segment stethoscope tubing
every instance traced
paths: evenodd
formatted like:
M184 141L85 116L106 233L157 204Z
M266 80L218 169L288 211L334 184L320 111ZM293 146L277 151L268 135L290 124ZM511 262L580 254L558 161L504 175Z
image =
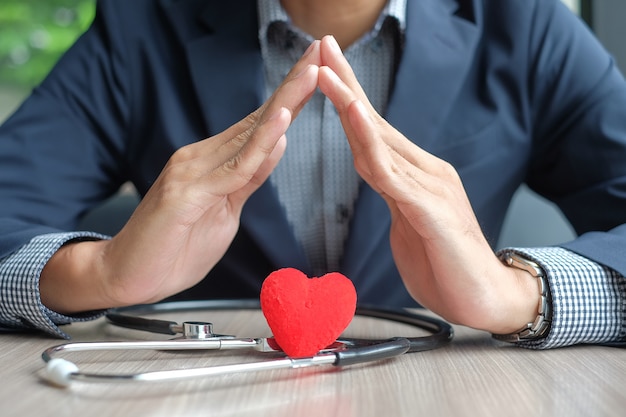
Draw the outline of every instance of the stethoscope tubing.
M144 382L169 381L237 373L290 368L292 369L324 365L345 366L387 359L409 352L425 351L443 346L453 339L453 329L449 324L439 319L403 310L392 310L375 307L359 306L355 315L384 319L406 324L429 331L431 335L416 337L397 337L383 340L353 339L343 338L338 341L346 347L342 349L323 351L314 356L305 358L277 358L261 361L185 369L166 370L124 374L94 373L80 371L77 365L65 359L54 356L75 352L111 350L194 350L253 349L264 351L273 350L264 345L267 339L225 337L193 338L181 338L162 341L123 341L66 343L48 348L42 354L42 358L47 364L47 379L55 385L66 387L73 381L92 382ZM108 320L114 325L158 333L175 334L182 330L176 322L143 318L138 314L165 313L200 310L259 309L259 303L255 300L206 300L208 301L174 302L117 309L108 314Z
M181 332L180 325L173 321L149 319L139 316L148 314L182 312L186 311L209 310L213 311L237 309L260 309L260 304L258 300L250 299L226 299L220 300L181 301L126 307L115 309L107 314L107 319L115 325L136 330L173 335ZM387 320L405 324L430 332L429 336L411 337L405 337L410 343L409 353L436 349L450 342L455 335L452 326L443 320L410 311L406 309L393 309L385 307L366 305L358 305L355 312L355 316L361 316ZM359 339L362 345L367 343L367 339ZM380 340L371 340L370 343L378 343Z

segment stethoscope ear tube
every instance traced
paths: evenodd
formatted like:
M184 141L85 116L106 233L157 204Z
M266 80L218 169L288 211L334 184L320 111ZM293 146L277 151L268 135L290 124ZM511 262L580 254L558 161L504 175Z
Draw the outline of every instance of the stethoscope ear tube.
M175 329L178 324L177 322L155 319L150 319L129 315L112 312L107 314L107 319L112 323L118 326L131 329L161 334L174 335L178 333Z
M182 301L133 306L115 309L106 315L110 323L119 326L138 330L164 334L177 334L181 327L178 323L170 321L144 318L140 314L169 313L182 311L244 309L260 309L259 300L250 299L232 300L208 300ZM358 305L355 312L355 316L361 316L387 320L398 323L406 324L429 332L428 336L410 337L403 337L410 342L409 353L437 349L449 343L454 338L454 332L452 326L441 319L412 312L406 309L394 309L383 307L367 305ZM372 341L373 344L379 341Z
M408 352L411 346L411 342L406 338L397 337L384 341L380 341L375 344L367 346L361 346L357 349L348 349L335 352L337 360L334 364L336 366L344 366L357 364L372 361L376 361L391 358Z
M106 316L111 324L132 329L163 334L177 334L177 330L181 327L178 323L170 321L150 319L138 316L142 314L169 313L183 311L245 309L260 309L260 301L253 299L225 299L221 300L205 300L169 302L146 305L140 305L114 309ZM409 353L437 349L452 341L454 334L452 326L441 319L412 312L406 309L393 309L385 307L366 305L358 305L354 315L389 320L393 322L406 324L430 332L428 336L412 337L403 337L410 342ZM379 341L371 341L375 344Z
M446 322L440 319L410 312L404 309L400 310L390 309L363 305L356 308L356 315L388 320L395 322L402 323L429 331L433 334L427 336L413 337L405 337L410 343L410 347L408 353L425 351L439 348L451 342L454 336L454 332L452 326Z

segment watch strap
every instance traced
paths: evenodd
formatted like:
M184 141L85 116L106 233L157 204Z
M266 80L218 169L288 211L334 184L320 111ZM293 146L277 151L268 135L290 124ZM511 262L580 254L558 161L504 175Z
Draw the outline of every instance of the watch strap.
M515 332L508 334L492 334L495 339L507 342L516 342L537 339L543 337L548 333L551 324L552 310L551 301L549 298L549 294L547 278L544 270L535 262L513 251L504 251L499 256L502 262L508 266L524 270L528 272L537 279L539 285L540 299L535 320L526 324L524 327Z

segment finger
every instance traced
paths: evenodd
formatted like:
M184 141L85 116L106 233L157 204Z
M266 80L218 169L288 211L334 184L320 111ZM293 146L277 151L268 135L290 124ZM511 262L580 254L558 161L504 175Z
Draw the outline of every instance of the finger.
M261 125L253 134L261 139L255 139L246 144L237 155L212 173L212 178L223 179L233 179L233 184L221 193L230 195L231 201L243 204L251 194L259 188L267 179L284 153L287 141L285 135L291 121L291 115L289 111L283 108L277 115Z
M230 164L239 157L244 147L249 147L246 152L256 149L264 155L268 155L272 150L278 139L282 136L297 113L317 87L318 66L308 65L301 74L286 81L274 94L272 103L264 108L262 113L256 112L249 115L243 120L225 131L205 140L188 146L181 161L188 162L195 160L198 164L196 176L205 176L225 164ZM277 130L262 128L265 124L270 123L284 111L288 112L288 123ZM270 137L266 132L272 132Z
M358 100L353 100L346 108L346 116L352 132L353 153L356 165L358 170L363 172L370 177L365 179L374 187L380 188L378 183L382 175L386 175L390 168L393 170L394 163L392 154L393 150L377 135L377 129L364 104Z
M267 115L273 115L279 108L283 107L289 109L294 119L314 93L317 87L319 66L311 64L305 67L300 71L293 75L288 75L283 82L275 91L265 104L260 109L262 113L259 119L262 122Z
M282 153L273 151L295 116L312 95L317 87L319 55L319 42L314 42L268 101L256 111L223 132L203 141L192 144L178 150L168 163L166 176L177 182L181 180L189 184L210 180L210 188L199 187L213 195L227 195L246 187L249 181L253 183L248 189L253 189L259 186L259 182L268 176ZM274 155L268 164L264 162L270 155ZM261 172L256 172L262 167Z
M276 110L276 106L275 102L284 94L281 93L286 86L290 84L295 80L299 78L308 70L310 66L318 67L321 65L320 50L320 41L317 40L312 42L298 62L294 65L281 84L263 106L259 109L262 113L269 112L271 115ZM297 106L291 107L287 106L283 103L279 103L278 106L288 107L292 112L295 117L303 106L308 100L315 90L313 87L308 96L299 102ZM317 78L315 81L315 87L317 83Z
M322 66L326 66L333 70L341 80L352 91L355 96L373 109L370 103L351 66L343 54L339 45L333 36L328 35L322 38L320 45L320 54Z
M321 90L333 103L337 110L353 154L355 167L360 176L376 190L380 192L379 188L376 184L376 179L372 177L372 168L370 164L371 155L375 155L382 160L388 156L389 150L383 140L375 140L370 137L378 129L372 119L378 115L370 106L371 112L367 109L352 90L328 67L320 67L319 84ZM360 106L359 110L364 109L363 117L368 120L350 120L349 108L357 102ZM360 132L355 131L355 122L359 122L359 126L367 125L369 127L362 127ZM360 133L366 131L366 136Z
M243 189L248 190L242 194L245 197L259 186L273 168L282 154L282 149L275 153L276 146L284 136L292 120L291 112L285 108L281 108L277 113L259 125L251 134L251 138L240 138L246 143L234 151L231 156L215 169L208 173L207 178L200 181L210 180L213 193L219 195L225 195L237 192ZM268 159L273 163L265 164Z
M426 241L440 240L451 230L456 230L468 236L480 236L480 230L460 177L452 165L424 152L427 156L424 165L436 167L429 171L413 164L386 145L382 146L373 123L363 103L356 101L348 109L348 116L356 134L367 144L363 146L363 164L367 166L369 177L363 177L385 200L391 211L393 218L401 219ZM450 244L460 241L456 240Z
M320 54L320 41L317 40L312 42L301 58L292 68L281 84L265 103L264 103L255 111L239 122L231 126L219 135L213 136L219 144L224 143L232 138L242 134L253 129L255 125L272 116L282 107L287 107L295 118L304 105L313 94L317 83L317 79L315 79L313 84L304 85L300 83L296 85L306 90L306 94L294 94L293 82L301 78L308 79L302 75L308 72L310 66L318 67L321 63ZM285 96L296 101L284 102ZM284 92L286 85L291 86Z
M319 88L333 103L339 115L355 160L359 158L363 152L364 141L355 133L353 126L348 117L348 109L353 102L360 101L358 96L349 86L345 84L331 68L325 66L320 68L319 73ZM370 107L373 117L376 117L376 112Z
M347 117L359 144L359 153L354 160L366 168L360 169L369 175L365 180L397 202L420 204L418 195L423 195L422 191L426 191L432 194L438 194L441 190L441 181L447 179L444 175L443 179L439 174L444 170L440 167L434 168L435 164L446 164L411 143L413 149L410 158L406 158L384 140L380 135L400 135L398 131L385 130L376 125L379 119L374 120L364 104L355 99L349 106L347 110Z
M320 68L319 82L320 88L329 98L337 108L353 154L355 167L360 176L374 189L381 194L389 192L385 183L389 177L397 177L399 173L397 165L398 156L394 149L386 142L385 136L399 134L390 126L372 109L360 101L355 93L328 67ZM393 191L389 197L395 197Z
M345 109L355 100L360 100L367 109L371 117L379 124L384 124L386 128L395 134L383 135L382 139L396 152L413 164L428 164L430 170L438 170L440 165L435 157L418 147L398 132L379 115L371 104L352 69L333 36L327 36L322 39L320 47L320 53L323 65L320 75L320 88L331 100L340 112Z
M226 155L231 155L229 159L233 158L240 150L245 154L249 153L253 155L256 148L267 156L273 149L277 141L286 131L293 119L315 91L317 87L319 66L308 65L303 71L292 78L288 78L276 91L269 102L258 122L253 124L250 128L237 135L224 145ZM286 110L287 123L275 130L271 128L275 119L282 119L281 114Z
M354 128L357 118L351 121L348 117L348 110L356 101L360 101L359 96L347 85L340 78L330 67L321 67L319 77L320 88L324 94L328 96L338 110L352 150L356 157L364 151L364 146L372 146L365 141L372 133L376 132L378 139L386 144L391 151L407 161L411 165L415 166L434 175L445 173L447 164L418 146L409 140L392 126L367 103L361 102L363 117L370 119L369 127L361 129L361 133L355 133ZM372 151L370 157L377 158L377 154Z
M321 61L320 48L321 42L318 40L314 40L303 54L299 60L292 68L286 77L286 81L302 72L307 66L312 65L321 66Z
M317 73L320 62L320 41L313 41L301 58L292 68L281 84L274 92L270 98L258 109L231 129L224 132L226 137L238 138L242 138L248 137L255 128L257 124L261 123L269 117L272 117L283 108L288 109L291 114L292 120L297 116L302 108L315 92L318 80Z
M230 194L229 198L235 207L242 207L250 196L267 180L279 161L283 155L286 148L286 144L287 140L284 134L278 141L276 145L265 161L261 164L256 172L245 185L238 190Z
M320 41L314 41L288 74L285 79L263 106L249 116L237 126L224 132L224 137L235 134L217 150L219 156L217 160L225 161L210 173L216 182L216 186L224 182L224 188L216 188L218 192L231 193L236 191L231 187L241 184L239 198L246 198L266 180L283 154L286 142L285 135L287 128L313 94L317 88L320 59ZM241 182L233 181L231 177L238 178ZM276 149L277 143L282 145Z

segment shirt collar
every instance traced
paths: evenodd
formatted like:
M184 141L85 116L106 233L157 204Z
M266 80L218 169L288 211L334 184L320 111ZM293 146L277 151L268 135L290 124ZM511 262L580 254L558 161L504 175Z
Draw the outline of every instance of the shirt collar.
M259 20L259 35L260 39L265 39L269 25L275 22L282 22L290 24L291 20L280 3L280 0L257 0L257 4ZM389 0L384 8L375 25L372 32L377 33L380 29L387 18L396 19L400 33L404 33L406 25L406 10L407 0Z

